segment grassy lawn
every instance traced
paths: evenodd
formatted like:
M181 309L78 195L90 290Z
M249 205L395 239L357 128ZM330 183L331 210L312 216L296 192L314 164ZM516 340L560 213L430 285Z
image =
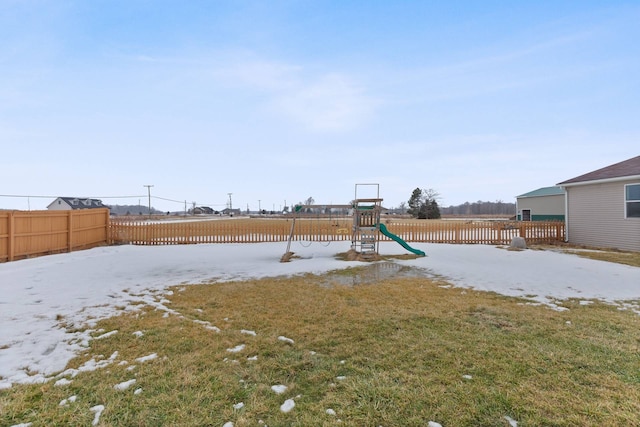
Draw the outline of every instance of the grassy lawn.
M566 244L558 244L556 245L533 245L531 249L538 249L545 250L550 249L555 250L559 250L566 253L577 255L581 257L597 260L611 262L628 265L636 267L640 267L640 252L632 252L607 249L583 247Z
M99 426L222 426L231 420L235 427L248 426L426 426L429 420L448 426L510 426L567 426L638 425L640 418L640 315L596 302L586 306L577 301L565 301L566 311L558 311L490 293L462 289L422 278L396 278L369 285L347 286L331 283L327 276L309 276L171 288L174 294L164 295L173 314L148 307L101 322L97 335L116 330L115 334L91 342L89 350L70 364L71 369L80 367L91 359L107 361L117 351L112 363L100 369L80 373L67 385L21 385L0 392L0 426L31 422L33 426L90 425L95 418L90 408L104 404ZM291 398L296 406L289 412L280 411L281 405ZM113 386L135 378L129 389L117 390ZM134 359L155 353L159 357L142 363ZM274 384L287 386L281 395L271 390ZM76 396L78 400L60 406L61 400Z

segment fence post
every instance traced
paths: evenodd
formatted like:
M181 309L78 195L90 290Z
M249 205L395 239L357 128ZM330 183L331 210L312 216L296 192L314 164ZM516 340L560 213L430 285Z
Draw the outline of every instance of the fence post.
M10 211L8 215L8 261L13 261L15 257L15 230L14 215L15 211Z
M73 242L73 210L69 210L68 213L67 217L68 237L67 242L68 252L72 252Z
M559 222L556 225L556 240L562 242L564 241L564 233L562 232L563 224Z
M107 209L105 211L106 215L105 226L105 231L106 241L107 245L112 245L113 243L113 239L111 234L110 219L110 211L111 210Z

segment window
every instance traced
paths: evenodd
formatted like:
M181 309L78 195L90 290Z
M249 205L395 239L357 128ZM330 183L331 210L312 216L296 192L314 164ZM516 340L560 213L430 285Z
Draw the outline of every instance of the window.
M630 184L625 186L625 196L626 218L640 218L640 184Z

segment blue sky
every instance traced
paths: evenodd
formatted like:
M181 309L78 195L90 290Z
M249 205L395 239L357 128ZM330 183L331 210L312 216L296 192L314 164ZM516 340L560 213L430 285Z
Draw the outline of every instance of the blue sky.
M101 197L107 204L146 204L147 184L151 184L152 206L162 210L182 210L185 202L224 208L232 192L233 207L275 209L313 197L317 203L349 203L357 183L378 183L385 206L394 207L408 200L415 187L436 189L444 206L480 200L513 202L519 194L556 183L640 154L640 3L633 1L395 1L295 1L1 0L0 13L0 194L32 197L0 197L0 208L43 209L56 196Z

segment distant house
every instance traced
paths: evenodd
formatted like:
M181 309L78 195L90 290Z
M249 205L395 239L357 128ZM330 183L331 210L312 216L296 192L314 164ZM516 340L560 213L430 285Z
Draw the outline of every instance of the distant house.
M214 210L212 208L205 206L199 206L201 207L196 207L192 210L192 214L197 215L209 215L214 214Z
M225 208L222 212L223 215L234 216L240 216L241 214L241 210L239 209L233 209Z
M103 205L101 200L97 199L86 198L70 197L58 197L51 203L47 207L48 210L68 210L87 209L104 208L108 208L107 206Z
M556 186L551 187L545 187L520 195L516 197L516 202L517 220L524 221L547 221L552 220L565 221L565 192L563 188Z
M567 241L571 243L599 247L607 247L640 252L640 156L632 158L556 184L565 189L567 201L566 225Z

